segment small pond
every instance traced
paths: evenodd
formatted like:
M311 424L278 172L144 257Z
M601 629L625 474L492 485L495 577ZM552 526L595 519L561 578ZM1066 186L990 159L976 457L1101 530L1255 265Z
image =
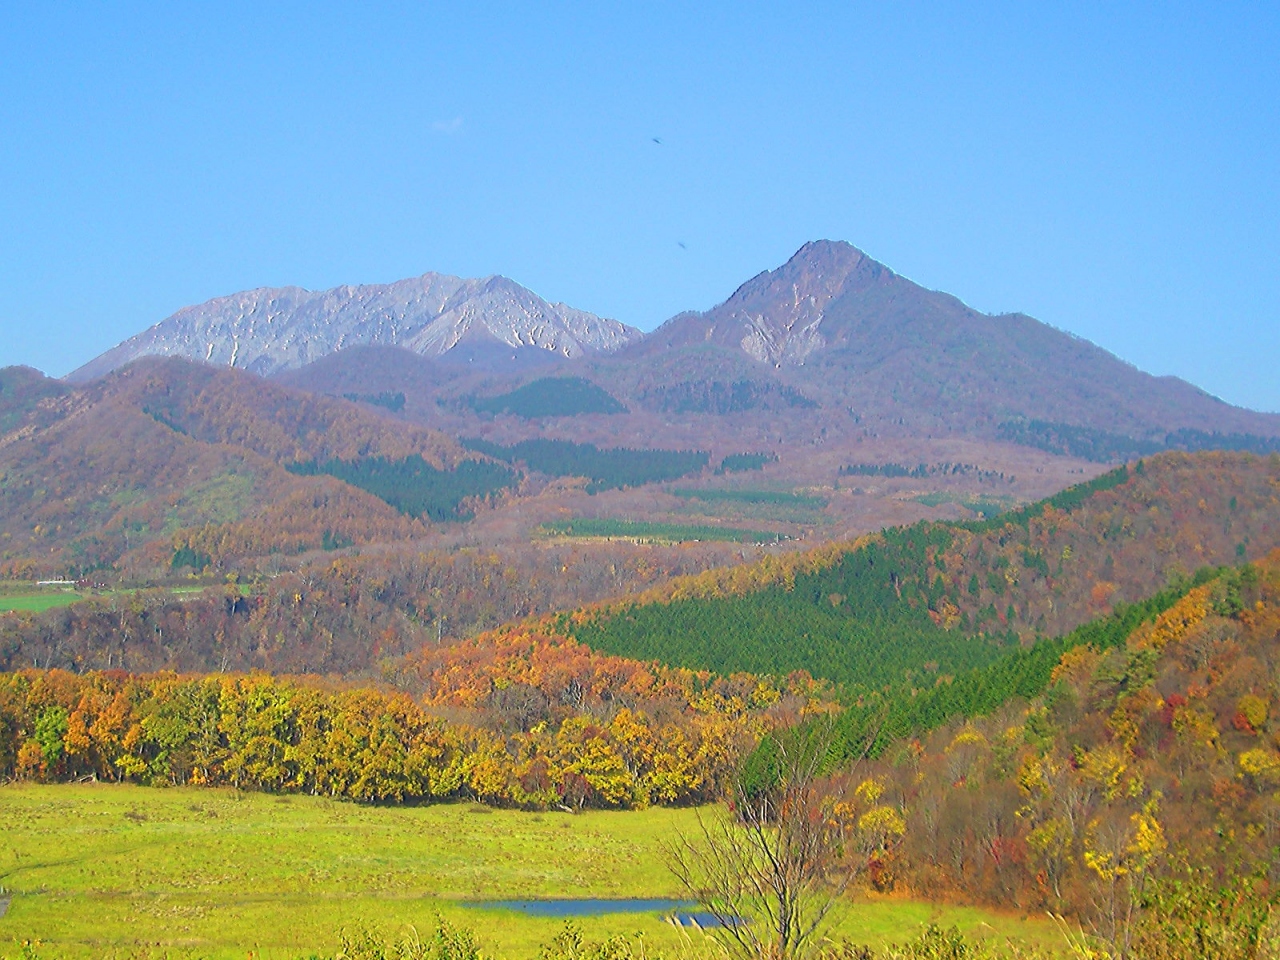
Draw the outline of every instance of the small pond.
M462 902L463 906L481 909L499 909L523 912L531 916L561 918L595 916L617 913L660 913L683 926L697 925L706 928L720 925L712 914L696 909L698 904L686 900L664 899L591 899L562 898L535 900L491 900Z

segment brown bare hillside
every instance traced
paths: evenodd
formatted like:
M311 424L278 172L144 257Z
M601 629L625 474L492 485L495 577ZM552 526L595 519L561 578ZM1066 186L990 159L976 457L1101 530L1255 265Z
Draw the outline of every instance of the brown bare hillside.
M420 536L425 528L376 498L330 478L293 476L283 465L302 458L421 455L426 461L445 468L470 455L448 438L427 429L396 424L349 403L282 388L254 376L171 360L146 360L78 390L60 389L19 414L0 444L0 556L14 575L92 570L124 560L126 570L167 565L176 547L188 544L206 553L291 553L319 545L326 532L350 543Z

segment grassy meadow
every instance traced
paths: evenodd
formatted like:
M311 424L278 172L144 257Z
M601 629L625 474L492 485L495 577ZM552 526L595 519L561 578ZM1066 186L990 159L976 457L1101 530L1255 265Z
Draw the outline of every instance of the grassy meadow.
M85 598L84 595L71 591L54 593L28 594L22 595L0 596L0 612L23 612L38 613L58 607L68 606Z
M696 824L694 810L653 809L635 812L527 813L460 804L417 807L371 807L310 797L240 793L232 790L82 784L0 786L0 885L11 902L0 922L0 957L20 957L20 940L39 939L41 958L252 958L274 960L333 954L340 930L367 927L389 935L410 924L429 934L437 912L454 924L474 928L484 954L529 959L563 927L563 921L461 906L472 899L679 897L681 892L662 864L662 840ZM968 932L1053 946L1058 938L1048 922L906 901L850 903L841 918L838 934L873 944L909 939L928 921L959 925ZM618 914L577 921L588 937L642 934L651 955L678 950L683 935L656 916Z
M103 589L85 590L72 587L57 586L35 587L29 582L15 584L0 584L0 612L21 612L36 613L93 599L100 600L131 597L138 593L138 589ZM161 591L179 599L198 596L211 588L222 588L221 584L202 583L188 586L154 587L151 591ZM249 585L243 583L240 588L241 594L248 595L253 591Z

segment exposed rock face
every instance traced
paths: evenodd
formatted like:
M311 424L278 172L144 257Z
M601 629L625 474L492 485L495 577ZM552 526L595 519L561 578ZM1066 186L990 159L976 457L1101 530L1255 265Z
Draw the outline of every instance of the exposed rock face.
M145 355L169 355L243 369L265 376L302 366L347 347L366 344L401 346L425 356L446 358L461 346L458 356L496 350L571 358L611 352L643 336L637 329L560 304L551 304L507 278L464 279L429 272L423 276L384 285L345 286L314 292L295 287L262 288L222 297L181 310L155 326L109 350L72 373L67 379L81 381L98 377Z
M1021 314L989 315L972 309L953 296L916 285L846 242L816 241L805 244L786 263L744 282L727 300L707 311L679 314L623 352L600 362L617 369L615 380L631 377L640 392L686 380L735 382L773 376L825 408L852 410L878 431L891 424L907 433L933 435L955 432L995 436L1004 424L1036 420L1136 436L1176 429L1280 436L1280 417L1232 407L1175 377L1152 377L1093 344Z
M738 327L742 333L739 344L746 353L756 360L777 365L802 363L829 343L822 330L828 304L842 295L895 277L891 271L848 244L818 241L806 244L787 263L775 270L764 272L743 285L723 304L711 311L709 318L714 323Z
M580 369L625 403L662 411L739 411L781 404L788 418L798 409L820 409L837 418L827 430L848 430L850 416L861 434L928 437L958 434L1033 443L1065 444L1063 429L1101 432L1160 446L1171 431L1280 437L1280 416L1235 408L1174 377L1152 377L1091 343L1020 314L987 315L942 292L924 289L845 242L808 242L783 265L755 276L708 312L679 314L650 334L542 299L503 276L471 281L434 273L384 286L341 287L317 293L294 288L252 290L187 308L78 369L68 379L88 381L145 354L174 355L265 375L288 374L328 357L304 379L310 389L332 390L325 382L359 382L363 393L386 391L369 356L346 347L401 348L440 364L418 365L421 392L403 375L393 388L418 399L418 410L433 409L434 393L464 370L483 376L545 375L562 363L589 356Z
M653 345L666 348L704 343L739 349L753 359L776 367L801 365L830 345L839 335L832 332L831 309L843 299L863 295L879 287L915 286L846 242L816 241L805 244L791 259L777 269L763 272L742 285L726 301L704 313L686 313L673 318L649 336Z

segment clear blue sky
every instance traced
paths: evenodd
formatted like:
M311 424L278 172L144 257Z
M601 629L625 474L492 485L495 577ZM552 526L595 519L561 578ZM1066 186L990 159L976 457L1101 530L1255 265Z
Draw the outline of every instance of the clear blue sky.
M954 293L984 312L1023 311L1094 341L1150 372L1177 374L1234 403L1280 411L1280 4L806 4L483 5L10 3L0 7L0 364L28 363L58 376L184 305L253 286L383 282L432 270L470 276L504 273L546 297L650 329L681 309L707 308L811 238L846 239L920 284Z

